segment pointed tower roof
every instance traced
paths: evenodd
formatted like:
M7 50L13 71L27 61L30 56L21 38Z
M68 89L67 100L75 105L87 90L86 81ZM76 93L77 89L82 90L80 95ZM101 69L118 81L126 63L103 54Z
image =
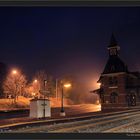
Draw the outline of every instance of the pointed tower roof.
M107 47L109 48L117 46L118 44L114 35L114 33L112 33L110 41L110 45Z
M118 52L120 48L117 43L117 42L113 33L112 34L110 42L110 45L108 46L109 54L109 58L104 69L103 74L113 73L122 72L126 72L128 71L127 66L121 59L118 54Z
M113 73L124 72L128 72L128 70L127 66L120 58L116 56L116 57L109 58L104 69L103 74Z

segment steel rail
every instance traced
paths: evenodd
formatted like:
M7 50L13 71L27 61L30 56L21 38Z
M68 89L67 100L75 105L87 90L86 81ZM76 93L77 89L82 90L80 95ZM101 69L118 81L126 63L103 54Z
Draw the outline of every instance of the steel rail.
M57 133L63 133L72 132L76 130L76 131L82 129L84 129L92 127L96 127L98 125L105 125L106 124L115 122L121 120L119 119L124 120L138 116L140 117L140 113L139 116L137 113L136 115L121 117L123 118L118 118L111 120L102 121L92 124L86 124L84 125L82 124L78 126L73 126L66 128L59 129L50 131L48 132Z
M120 114L112 115L111 113L111 116L105 116L107 117L102 116L101 118L92 118L89 120L85 120L84 121L82 120L78 121L74 120L77 122L73 122L71 123L74 123L76 126L87 125L87 123L91 124L92 123L97 124L97 122L106 121L111 119L115 119L115 118L117 119L121 117L126 117L130 115L131 115L132 118L132 115L136 115L140 113L139 111L135 111L133 112L129 112L128 114L128 112L124 114ZM22 129L21 131L24 132L29 132L27 131L31 132L38 131L41 129L45 129L48 130L46 129L52 130L59 129L59 131L62 127L65 128L69 128L74 126L70 126L72 125L70 124L71 122L67 123L68 122L62 121L64 122L60 122L64 124L60 124L60 126L52 125L51 127L45 126L41 126L41 128L37 127L23 129L25 130ZM19 130L15 131L18 132L18 131ZM20 133L20 130L19 131Z
M117 127L116 127L103 131L103 133L115 133L113 132L117 133L121 131L120 130L122 131L122 129L126 129L132 126L136 125L140 123L140 117L139 119L129 123L121 125Z

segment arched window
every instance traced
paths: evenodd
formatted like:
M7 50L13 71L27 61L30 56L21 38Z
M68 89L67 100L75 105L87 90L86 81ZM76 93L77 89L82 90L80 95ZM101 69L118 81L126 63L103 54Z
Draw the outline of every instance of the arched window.
M118 99L118 94L114 92L110 94L110 103L117 103Z
M126 100L128 104L128 106L136 106L136 94L134 93L128 93L130 94L126 95Z
M130 97L131 99L131 106L136 106L136 96L133 92Z

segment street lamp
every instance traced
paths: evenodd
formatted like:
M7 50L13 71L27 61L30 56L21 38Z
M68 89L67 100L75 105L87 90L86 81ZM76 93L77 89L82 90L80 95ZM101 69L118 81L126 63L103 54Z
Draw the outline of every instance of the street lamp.
M12 74L15 75L17 74L17 70L12 70Z
M67 88L71 87L71 84L70 83L66 84L61 83L63 84L61 85L62 87L62 92L61 103L61 107L60 116L66 116L66 114L64 110L64 89L65 88ZM64 87L64 88L63 88L63 87Z
M33 82L33 89L36 95L36 98L39 98L38 85L38 80L36 78Z
M15 78L15 83L16 87L15 92L15 101L16 103L16 99L17 89L18 85L16 80ZM14 75L14 78L17 74L17 70L13 69L15 70L12 70L12 75Z
M45 114L45 107L47 104L45 102L46 99L45 98L46 98L45 93L46 95L45 91L46 91L47 80L44 80L44 99L44 103L42 104L44 108L43 109L43 115L44 119L46 115Z
M34 83L37 83L39 81L36 79L35 78Z

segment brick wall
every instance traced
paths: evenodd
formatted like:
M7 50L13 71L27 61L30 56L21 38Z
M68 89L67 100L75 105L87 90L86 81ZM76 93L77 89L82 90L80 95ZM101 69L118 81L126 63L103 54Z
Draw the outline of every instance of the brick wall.
M103 76L101 83L102 83L101 88L103 88L104 92L104 94L105 104L104 102L101 106L103 107L101 108L106 108L107 106L107 108L111 107L109 108L116 107L124 107L128 106L126 100L126 79L125 81L126 77L126 74L124 73L125 74L121 74L109 75ZM110 97L111 93L113 93L114 92L118 94L118 97L116 99L116 103L111 103L110 101ZM116 77L118 82L117 83L116 85L110 85L109 80L110 77L113 77L114 76Z

